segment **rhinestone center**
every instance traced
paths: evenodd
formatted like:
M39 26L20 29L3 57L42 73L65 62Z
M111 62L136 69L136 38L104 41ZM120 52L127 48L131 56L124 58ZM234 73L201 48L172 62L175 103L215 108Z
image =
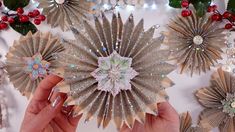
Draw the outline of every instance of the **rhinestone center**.
M62 4L66 1L64 0L55 0L55 2L59 4Z
M25 61L25 65L24 70L28 75L29 73L30 78L33 80L35 80L40 77L45 77L47 75L47 71L49 70L50 63L45 60L42 59L42 55L40 53L36 53L34 56L30 57L24 57L23 60Z
M197 45L201 45L203 42L203 38L199 35L195 36L193 39L193 43Z
M231 103L231 107L234 108L235 108L235 101Z
M120 69L118 67L114 67L110 69L112 70L109 71L109 78L110 78L112 82L117 81L119 80L121 76Z
M38 64L34 64L33 67L34 70L36 70L40 67L39 66Z

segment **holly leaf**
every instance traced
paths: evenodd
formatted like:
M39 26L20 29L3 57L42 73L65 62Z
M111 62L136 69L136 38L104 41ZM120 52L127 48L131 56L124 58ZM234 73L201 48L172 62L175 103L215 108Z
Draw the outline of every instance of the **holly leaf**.
M196 11L197 16L201 17L205 15L207 11L207 8L211 5L211 1L213 0L191 0L188 2L192 3Z
M183 0L169 0L169 6L173 7L174 8L181 8L181 1Z
M206 14L207 9L207 5L206 5L201 2L197 3L194 5L194 6L196 10L196 15L200 17L204 16L205 12Z
M229 0L227 8L227 10L235 14L235 0Z
M31 0L3 0L4 5L9 9L12 10L16 11L18 9L16 8L22 7L22 8L28 5L30 1Z
M25 36L30 30L32 33L38 32L37 31L37 29L34 24L33 24L29 21L30 22L25 22L23 23L19 21L19 17L16 17L14 18L15 22L9 25L14 29L14 30L21 34Z

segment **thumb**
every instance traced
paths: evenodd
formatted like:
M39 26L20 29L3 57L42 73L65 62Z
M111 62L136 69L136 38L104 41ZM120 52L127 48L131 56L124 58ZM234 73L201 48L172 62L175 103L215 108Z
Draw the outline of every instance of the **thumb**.
M30 124L33 131L36 127L37 129L37 130L41 131L50 123L53 118L55 118L56 115L61 112L62 107L65 100L65 97L62 97L62 95L58 95L52 103L48 105L43 109L39 112L31 122Z

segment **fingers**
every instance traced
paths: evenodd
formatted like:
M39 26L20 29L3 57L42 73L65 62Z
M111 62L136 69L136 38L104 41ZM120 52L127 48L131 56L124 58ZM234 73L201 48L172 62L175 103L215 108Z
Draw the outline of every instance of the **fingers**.
M44 101L47 100L50 94L53 87L63 79L55 75L49 74L51 75L49 75L43 80L42 80L36 90L32 100L40 101Z
M144 125L139 122L136 120L134 124L133 130L131 131L136 132L145 132L145 130Z
M162 102L164 103L159 103L157 107L158 107L159 117L163 118L167 120L172 121L178 120L179 116L175 109L168 103L170 102Z
M28 125L31 125L27 128L30 129L27 131L34 131L35 128L40 131L44 129L56 115L60 113L64 102L66 98L65 96L59 95L52 103L48 105L38 113L35 117Z
M131 130L124 122L124 124L121 129L120 132L131 132Z
M71 124L71 125L76 127L78 124L78 123L82 116L82 115L82 114L75 117L70 116L68 119L70 124Z

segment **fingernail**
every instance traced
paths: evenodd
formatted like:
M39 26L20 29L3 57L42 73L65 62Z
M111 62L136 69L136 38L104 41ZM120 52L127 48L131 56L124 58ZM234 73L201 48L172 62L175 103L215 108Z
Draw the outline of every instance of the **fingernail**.
M60 96L56 97L56 98L51 104L51 105L53 108L57 106L61 100L61 96Z

